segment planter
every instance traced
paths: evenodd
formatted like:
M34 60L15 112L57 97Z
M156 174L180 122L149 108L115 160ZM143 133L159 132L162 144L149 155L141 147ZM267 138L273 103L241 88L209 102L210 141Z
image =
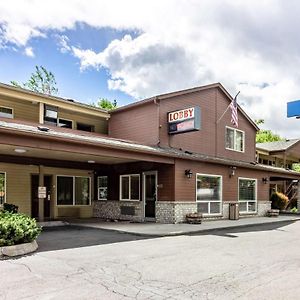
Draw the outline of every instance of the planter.
M0 247L0 258L3 257L7 256L8 257L13 257L28 254L33 252L37 250L38 249L38 245L36 241L37 240L32 241L34 242L21 244L10 246L4 246Z
M275 217L279 216L279 212L281 212L277 209L271 209L267 211L267 216L270 217Z
M190 213L186 215L186 219L187 223L192 224L201 224L202 220L202 214L198 213Z

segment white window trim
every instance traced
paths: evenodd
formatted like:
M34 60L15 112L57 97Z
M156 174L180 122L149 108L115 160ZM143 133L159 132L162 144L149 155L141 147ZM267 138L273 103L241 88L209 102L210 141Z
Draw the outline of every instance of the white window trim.
M6 172L0 171L0 173L4 174L5 178L5 182L4 187L5 191L4 202L1 204L0 202L0 206L2 206L5 202L6 204L7 196L7 176Z
M102 175L104 176L97 176L97 200L102 201L107 201L107 198L99 198L99 188L100 190L99 185L99 178L106 177L107 179L107 185L108 183L108 176L106 175ZM108 185L107 188L108 190Z
M92 192L91 187L91 177L89 176L82 176L64 175L56 175L56 206L63 207L84 207L91 206L91 196ZM73 203L71 204L58 204L57 201L58 184L58 177L69 177L73 178ZM85 178L89 178L89 204L85 204L77 205L75 203L75 179L76 177Z
M0 104L0 108L2 108L11 109L12 113L12 117L11 118L7 117L3 117L1 118L13 119L14 117L14 108L1 105Z
M140 174L123 174L125 175L120 175L119 182L119 197L120 201L140 201ZM138 176L139 180L139 199L131 199L131 176ZM129 199L126 199L122 198L122 178L124 177L129 177Z
M240 214L253 214L257 213L257 207L258 203L257 198L257 180L258 179L254 178L238 177L238 202L241 203L247 203L247 211L240 211ZM255 182L255 201L253 200L241 200L239 199L239 195L240 185L239 184L240 180L254 180ZM248 202L255 202L255 211L249 211L248 208Z
M225 129L225 149L228 150L237 152L242 153L246 152L245 151L245 132L239 129L230 127L228 126L226 126ZM236 133L237 131L242 133L243 135L243 149L242 151L235 149L230 148L226 146L227 142L227 129L230 129L234 131L234 148L236 145Z
M196 173L196 177L195 196L196 203L208 203L208 207L209 213L203 213L204 216L222 216L223 208L223 177L222 175L210 174ZM219 177L220 179L220 200L218 201L205 201L197 200L197 178L199 174L199 176L212 177ZM220 213L210 213L210 202L213 202L220 203Z
M69 119L63 118L58 117L57 119L58 121L57 122L57 126L60 128L65 128L60 126L59 127L60 121L61 120L70 121L72 124L71 130L72 129L74 128L74 121ZM69 129L68 127L67 129Z

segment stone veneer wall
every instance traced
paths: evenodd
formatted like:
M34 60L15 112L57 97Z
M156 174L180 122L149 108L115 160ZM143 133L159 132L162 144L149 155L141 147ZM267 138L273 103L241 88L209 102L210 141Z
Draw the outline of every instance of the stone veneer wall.
M196 202L185 202L157 201L156 204L156 222L161 223L180 223L185 222L185 217L187 213L192 213L197 212L197 206Z
M120 201L118 200L114 201L109 200L105 201L94 201L93 204L93 216L99 218L106 219L129 220L139 222L143 221L142 212L142 201ZM121 214L121 207L134 207L134 214L132 215Z

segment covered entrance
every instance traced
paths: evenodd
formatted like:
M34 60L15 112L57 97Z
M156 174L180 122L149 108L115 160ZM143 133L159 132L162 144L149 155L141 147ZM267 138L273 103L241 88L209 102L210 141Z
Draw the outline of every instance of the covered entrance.
M143 198L144 204L145 220L155 220L156 215L155 214L155 206L157 198L157 171L152 171L148 172L144 172L143 175Z
M39 175L31 175L31 216L37 219L39 218L39 200L38 195L39 179ZM51 196L52 176L50 175L45 175L44 178L44 187L46 187L46 197L44 200L44 208L43 210L45 219L50 219L51 215L50 210Z

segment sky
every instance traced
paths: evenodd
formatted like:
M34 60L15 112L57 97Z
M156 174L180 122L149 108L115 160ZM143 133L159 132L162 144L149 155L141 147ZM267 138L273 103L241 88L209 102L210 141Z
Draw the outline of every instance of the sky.
M0 0L0 82L8 83L12 80L24 82L29 78L36 65L42 65L55 74L60 96L88 103L96 102L98 98L116 99L119 106L155 95L216 82L221 82L233 96L239 91L238 103L254 119L265 119L263 128L270 129L286 138L300 138L300 120L286 118L286 102L300 99L300 41L299 37L300 19L300 2L292 0L229 0L158 0L111 0L107 1L95 0L42 0Z

